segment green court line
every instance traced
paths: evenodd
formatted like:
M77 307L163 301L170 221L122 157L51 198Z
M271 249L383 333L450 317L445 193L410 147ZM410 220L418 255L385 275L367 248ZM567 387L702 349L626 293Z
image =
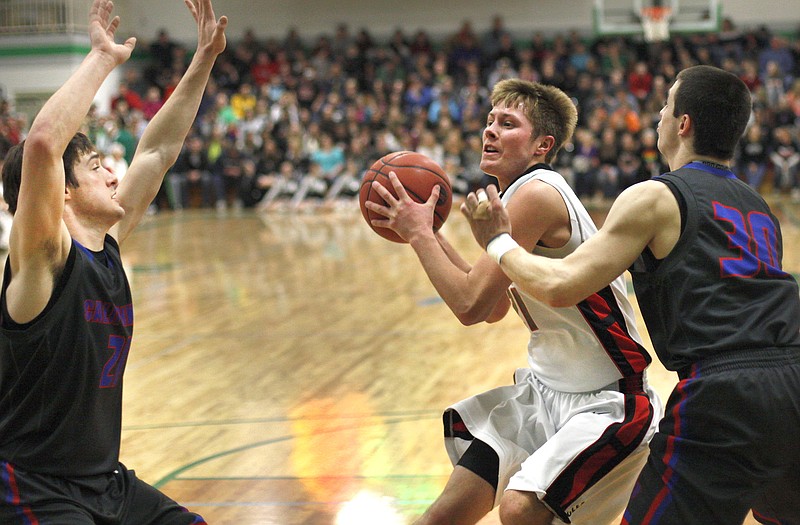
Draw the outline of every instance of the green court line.
M367 414L339 415L332 417L322 415L318 416L289 417L281 416L258 418L238 418L223 420L211 420L176 423L152 424L123 426L123 431L142 430L153 430L173 428L198 427L204 427L222 425L233 425L267 423L282 422L329 420L350 419L362 419L380 417L417 417L422 416L431 417L441 415L441 410L424 410L391 411Z
M436 478L449 477L449 473L445 474L390 474L379 476L350 475L346 476L231 476L227 477L213 476L189 476L178 478L182 481L250 481L257 480L261 481L276 480L293 480L326 479L359 479L363 480L382 479L413 479L422 478L427 479Z
M212 507L216 508L233 507L314 507L322 507L337 506L347 502L343 501L330 501L326 502L316 501L278 502L271 501L267 502L195 502L190 501L186 502L182 502L182 506L193 508ZM393 501L400 506L407 507L422 505L427 506L433 502L435 498L430 498L422 500L396 499Z
M347 425L324 430L300 434L293 434L256 442L213 454L189 463L174 470L153 484L154 488L160 488L171 481L178 479L181 474L207 462L240 452L295 439L299 437L324 434L331 434L336 432L358 428L367 428L381 425L402 423L412 421L418 421L422 419L433 419L433 416L420 418L416 417L399 418L391 421L382 421L370 424L354 425ZM437 420L440 416L436 415Z

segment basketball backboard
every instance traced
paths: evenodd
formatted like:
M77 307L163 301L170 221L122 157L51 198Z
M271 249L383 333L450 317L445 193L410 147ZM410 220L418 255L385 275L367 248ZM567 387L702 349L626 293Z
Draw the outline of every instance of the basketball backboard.
M600 36L615 35L642 35L649 40L663 40L671 33L684 33L718 31L721 25L721 4L719 0L594 0L594 25L595 33ZM662 27L658 25L660 17L664 17Z

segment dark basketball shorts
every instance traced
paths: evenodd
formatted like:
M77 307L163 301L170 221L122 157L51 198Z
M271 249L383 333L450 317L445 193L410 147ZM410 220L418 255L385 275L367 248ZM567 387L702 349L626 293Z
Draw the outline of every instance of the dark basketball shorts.
M24 471L5 461L0 461L0 522L4 525L44 525L48 524L91 525L179 525L206 524L203 518L188 511L153 487L138 479L133 471L120 464L118 470L102 475L73 478L63 478Z

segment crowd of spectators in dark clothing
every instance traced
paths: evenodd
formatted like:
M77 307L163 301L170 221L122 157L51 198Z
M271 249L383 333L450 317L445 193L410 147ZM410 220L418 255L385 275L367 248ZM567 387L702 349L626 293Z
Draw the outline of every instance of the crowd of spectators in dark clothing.
M216 63L194 127L154 206L158 208L301 206L310 200L331 202L340 197L357 195L362 172L375 160L390 151L415 150L432 157L450 175L455 193L463 193L490 182L480 170L481 140L491 89L498 80L515 77L556 85L573 97L579 110L579 124L572 141L557 158L556 165L583 199L611 198L630 185L667 170L656 148L656 125L670 84L679 70L694 64L711 64L738 74L753 92L753 118L737 158L737 174L760 191L785 193L800 200L800 37L774 33L765 27L740 32L727 20L721 32L675 35L667 42L646 43L639 37L590 37L576 33L511 35L498 15L487 31L478 32L467 21L447 38L435 39L422 29L410 35L398 29L388 39L377 39L363 28L352 35L347 24L338 24L330 34L306 40L293 28L282 38L261 38L251 30L230 45ZM116 169L123 173L144 125L170 94L188 64L187 50L162 31L150 45L147 56L127 68L108 115L90 114L85 129L104 155L111 160L116 149ZM14 144L25 132L5 103L0 118L0 140Z

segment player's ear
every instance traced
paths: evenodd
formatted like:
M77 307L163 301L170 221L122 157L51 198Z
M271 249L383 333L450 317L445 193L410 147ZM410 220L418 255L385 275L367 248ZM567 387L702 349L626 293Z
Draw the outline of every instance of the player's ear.
M685 135L688 131L692 129L692 122L691 117L687 114L682 114L679 119L679 127L678 129L679 135Z
M555 144L555 140L553 136L548 135L544 135L536 138L534 141L538 143L535 150L535 156L544 156L553 148Z

